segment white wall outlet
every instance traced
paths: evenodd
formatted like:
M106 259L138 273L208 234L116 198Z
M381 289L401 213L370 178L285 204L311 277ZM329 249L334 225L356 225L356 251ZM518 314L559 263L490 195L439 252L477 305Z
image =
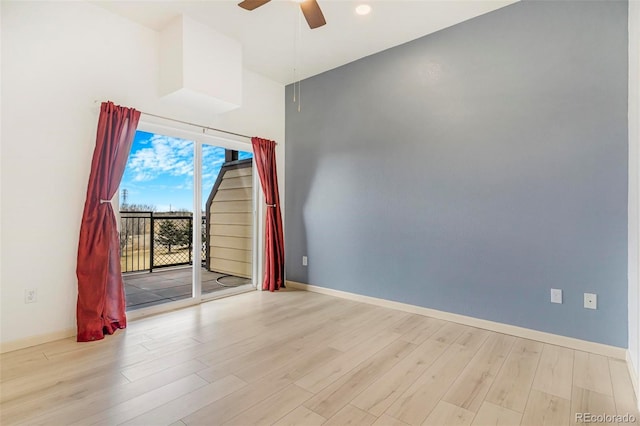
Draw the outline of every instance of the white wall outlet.
M551 303L555 303L562 304L562 290L560 289L551 289Z
M24 303L26 304L31 303L35 303L37 300L37 289L33 288L34 289L25 289L24 296Z
M597 294L589 293L584 293L584 308L593 309L597 309Z
M307 266L308 264L308 260L307 256L302 256L302 264L303 266Z

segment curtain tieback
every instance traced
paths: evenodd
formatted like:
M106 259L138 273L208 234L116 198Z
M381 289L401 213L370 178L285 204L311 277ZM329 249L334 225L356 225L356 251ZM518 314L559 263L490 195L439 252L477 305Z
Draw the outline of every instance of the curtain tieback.
M267 207L270 207L275 208L276 206L276 204L266 204Z
M112 203L111 202L111 200L106 200L100 199L99 202L100 200L100 204Z

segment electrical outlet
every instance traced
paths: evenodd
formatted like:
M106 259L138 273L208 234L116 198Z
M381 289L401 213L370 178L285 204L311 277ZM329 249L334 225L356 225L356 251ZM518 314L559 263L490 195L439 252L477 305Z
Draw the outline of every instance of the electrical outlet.
M562 290L560 289L551 289L551 303L555 303L562 304Z
M303 266L307 266L308 264L308 260L307 256L302 256L302 264Z
M588 293L584 293L584 308L591 309L597 309L597 294Z
M31 303L35 303L37 300L37 289L33 288L34 289L25 289L24 296L24 303L26 304Z

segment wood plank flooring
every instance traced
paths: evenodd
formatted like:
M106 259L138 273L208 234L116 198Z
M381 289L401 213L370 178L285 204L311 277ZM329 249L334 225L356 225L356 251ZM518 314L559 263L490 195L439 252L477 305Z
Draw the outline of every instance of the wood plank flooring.
M5 425L331 425L577 425L576 413L588 412L597 415L632 415L639 419L631 381L623 361L417 315L308 292L284 291L278 293L252 292L132 322L127 329L98 342L79 344L70 338L0 355L0 424Z

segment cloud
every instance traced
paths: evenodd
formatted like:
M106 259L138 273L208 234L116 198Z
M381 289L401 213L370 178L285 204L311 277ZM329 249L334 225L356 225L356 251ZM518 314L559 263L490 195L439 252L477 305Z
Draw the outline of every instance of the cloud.
M139 149L131 154L127 166L127 170L130 174L130 179L135 182L141 182L150 181L161 175L180 176L193 176L193 151L194 143L190 141L159 135L153 135L149 140L139 142L145 147Z
M207 197L215 182L225 159L225 152L224 148L216 147L208 145L204 145L202 151L202 177L203 197Z
M138 131L126 168L120 187L129 189L129 203L144 203L156 205L159 211L167 210L170 202L174 208L189 203L178 200L190 200L193 194L194 156L194 142L187 140ZM203 203L206 201L217 178L225 158L225 148L203 144L202 149L202 174L201 183ZM240 153L239 158L246 158L251 153Z

